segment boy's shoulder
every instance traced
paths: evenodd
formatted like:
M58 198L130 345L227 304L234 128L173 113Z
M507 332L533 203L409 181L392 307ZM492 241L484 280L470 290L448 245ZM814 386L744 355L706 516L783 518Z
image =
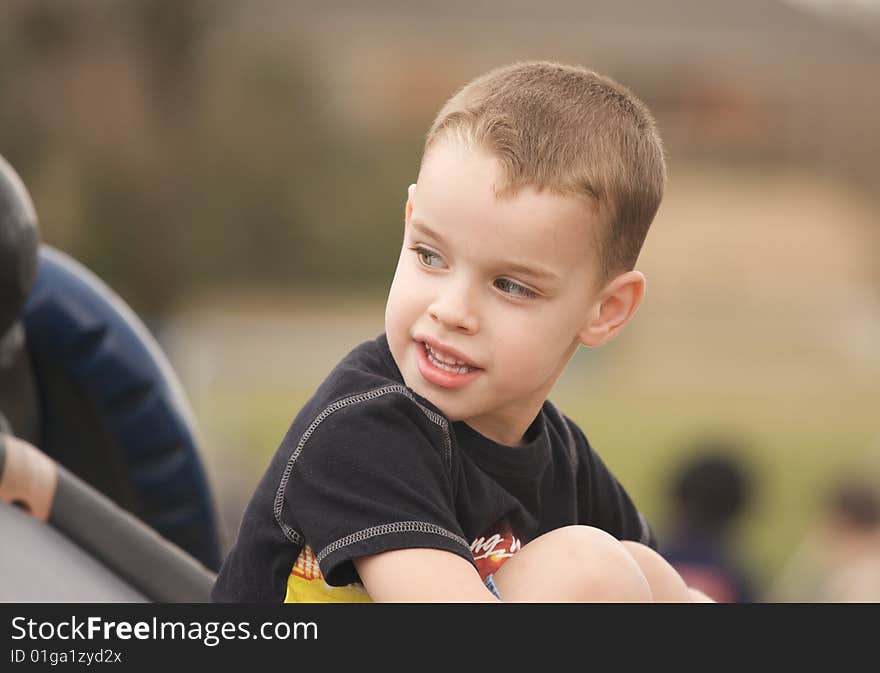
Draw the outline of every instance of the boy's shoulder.
M573 470L578 476L580 492L586 495L581 502L581 521L609 531L620 539L635 540L656 550L658 544L655 534L626 491L598 452L594 449L580 425L564 414L548 399L543 407L548 426L557 432L561 443L567 447Z
M581 426L564 413L555 403L548 398L541 409L553 442L567 453L571 465L574 470L590 469L591 464L602 460L594 450Z
M335 365L318 391L334 386L356 387L362 382L368 385L378 381L396 382L403 383L402 376L390 352L386 335L383 333L373 339L362 342L356 346Z
M320 425L322 430L336 426L348 432L356 432L362 435L367 417L374 432L381 431L382 434L410 432L418 426L429 429L430 434L442 438L449 435L449 421L436 407L407 387L390 351L385 333L373 339L363 342L350 351L332 370L293 420L286 442L296 437L310 436Z
M318 404L329 405L349 398L365 401L378 398L387 393L398 393L412 404L423 408L428 415L443 415L430 402L414 393L407 387L390 351L386 335L383 333L374 339L363 342L351 350L331 371L313 395L312 400Z
M306 407L323 407L348 397L373 393L378 390L404 385L403 378L390 352L384 332L374 339L362 342L354 348L337 363L312 395Z

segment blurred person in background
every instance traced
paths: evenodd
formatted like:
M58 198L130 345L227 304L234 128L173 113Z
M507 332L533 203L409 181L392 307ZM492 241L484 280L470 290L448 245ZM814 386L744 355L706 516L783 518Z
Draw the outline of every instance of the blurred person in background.
M698 442L690 458L678 468L670 483L674 510L661 552L691 587L697 588L717 602L752 602L754 594L753 582L734 551L733 528L750 501L753 488L752 478L731 443L713 440Z
M848 476L838 480L823 502L823 509L768 591L767 600L775 602L880 602L880 490L862 477Z

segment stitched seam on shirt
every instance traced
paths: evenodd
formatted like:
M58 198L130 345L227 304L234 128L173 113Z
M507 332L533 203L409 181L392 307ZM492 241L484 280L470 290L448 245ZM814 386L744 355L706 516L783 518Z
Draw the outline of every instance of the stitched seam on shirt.
M347 546L378 536L396 533L409 532L417 532L435 534L451 539L464 547L470 552L470 547L464 539L437 525L419 521L404 521L376 526L359 531L333 542L323 549L316 557L319 564L329 555Z
M574 473L577 474L578 458L575 440L574 436L565 418L557 406L553 402L548 400L548 401L563 429L563 433L568 451L570 464Z
M417 405L427 418L440 427L443 432L444 444L444 457L447 467L451 469L451 440L447 420L442 416L430 410L417 401L412 394L405 386L394 384L343 398L332 403L321 411L301 437L295 449L288 460L283 473L277 490L273 508L276 521L286 537L296 544L302 544L303 538L297 531L282 520L283 510L286 488L295 462L301 453L304 446L320 424L329 416L337 411L350 405L376 399L390 393L398 393L405 396Z

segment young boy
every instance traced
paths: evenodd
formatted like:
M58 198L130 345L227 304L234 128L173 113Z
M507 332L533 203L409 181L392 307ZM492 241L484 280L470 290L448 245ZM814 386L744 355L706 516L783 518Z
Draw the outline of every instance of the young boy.
M649 112L627 89L588 70L536 61L501 68L472 81L446 103L428 133L417 183L408 188L402 251L387 302L384 334L357 347L339 363L296 417L245 512L238 537L220 571L213 595L217 601L690 601L694 595L656 551L654 535L626 493L577 428L546 397L579 344L599 346L618 334L642 301L646 279L632 268L661 199L666 176L662 145Z

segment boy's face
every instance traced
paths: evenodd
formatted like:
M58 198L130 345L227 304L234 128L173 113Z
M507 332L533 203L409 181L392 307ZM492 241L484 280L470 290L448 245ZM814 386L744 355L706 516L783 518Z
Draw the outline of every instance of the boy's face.
M580 342L584 326L599 309L599 260L593 243L598 222L584 202L574 197L522 188L514 198L496 199L493 186L501 178L497 161L487 153L447 138L435 144L423 161L417 184L409 188L402 250L386 306L385 327L391 351L407 385L454 420L462 420L487 437L508 445L518 444Z

